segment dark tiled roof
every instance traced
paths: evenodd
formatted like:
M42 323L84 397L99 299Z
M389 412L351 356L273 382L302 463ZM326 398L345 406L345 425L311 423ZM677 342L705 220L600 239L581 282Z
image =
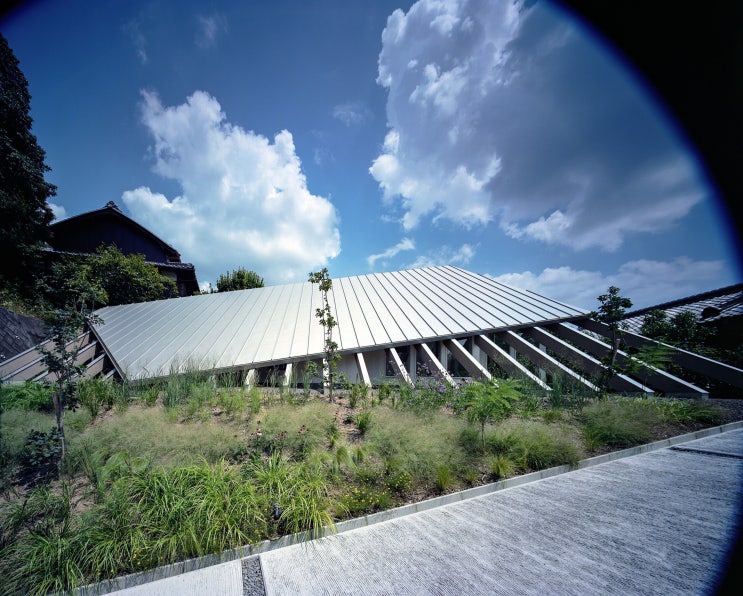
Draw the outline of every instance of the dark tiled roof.
M42 321L33 317L18 314L0 307L0 362L4 361L35 346L47 337Z
M690 311L695 313L700 321L708 322L722 319L727 317L743 315L743 284L737 284L715 290L637 310L626 314L623 321L631 332L639 332L645 315L654 310L664 310L670 319L680 313Z

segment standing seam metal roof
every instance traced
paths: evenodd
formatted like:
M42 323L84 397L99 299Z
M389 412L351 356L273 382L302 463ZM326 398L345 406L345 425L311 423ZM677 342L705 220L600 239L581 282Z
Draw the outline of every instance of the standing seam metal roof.
M287 285L103 308L96 312L105 323L95 326L96 333L121 374L131 379L163 376L179 367L223 370L264 366L321 357L323 352L323 331L315 316L315 309L321 306L320 291L308 282ZM569 320L586 316L585 311L453 266L443 266L335 279L329 298L338 324L334 334L341 354L464 336L517 327Z

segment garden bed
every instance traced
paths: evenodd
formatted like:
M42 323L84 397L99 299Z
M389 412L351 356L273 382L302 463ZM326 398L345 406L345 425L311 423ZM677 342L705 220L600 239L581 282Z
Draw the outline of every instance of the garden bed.
M326 394L273 388L215 387L210 380L171 380L162 386L134 392L98 382L82 390L83 407L64 416L70 454L61 478L39 488L12 485L20 476L11 472L24 464L23 440L29 430L47 431L54 423L49 413L14 408L3 413L2 428L5 490L0 508L0 572L10 590L46 593L304 530L317 531L328 524L558 465L573 465L583 458L743 419L743 400L679 400L604 398L566 394L548 398L524 391L483 417L472 416L473 399L493 399L494 386L427 391L385 386L372 392L358 386L336 393L332 404Z

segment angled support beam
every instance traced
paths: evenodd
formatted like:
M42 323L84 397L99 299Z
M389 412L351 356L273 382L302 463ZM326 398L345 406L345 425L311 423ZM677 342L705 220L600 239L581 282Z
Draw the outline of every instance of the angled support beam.
M423 362L431 367L451 386L455 386L456 384L452 377L433 353L429 346L424 343L416 346L416 351L419 357Z
M506 331L500 335L507 343L541 369L546 369L552 372L566 375L576 380L593 391L598 391L598 387L594 385L568 367L563 364L521 337L512 331Z
M413 386L413 383L408 372L402 362L397 351L394 347L389 347L388 351L390 355L393 368L398 376L409 386Z
M631 347L636 348L659 345L666 347L669 351L669 356L675 364L692 371L739 388L743 388L743 370L729 365L646 337L626 330L620 330L621 336L624 342ZM600 334L605 337L611 337L610 328L603 323L589 319L577 321L577 324L586 329Z
M285 386L283 387L290 387L291 383L293 365L290 361L286 366L285 368L283 385Z
M249 369L246 374L245 376L244 385L249 388L253 386L254 387L256 370L254 369Z
M654 388L667 394L682 397L708 397L707 391L659 369L646 365L645 369L646 373L647 383ZM611 347L603 342L560 323L547 326L559 335L600 358L604 357L611 352ZM626 367L632 363L630 357L624 352L620 350L617 354L616 364L621 367Z
M40 353L35 346L4 361L0 365L0 377L4 380L12 377L11 373L15 373L23 369L29 365L40 360ZM39 344L46 349L52 349L53 345L50 339Z
M484 379L490 380L493 376L474 357L471 353L466 350L457 340L449 339L444 342L447 348L458 362L465 368L472 377L479 380Z
M556 336L538 327L532 327L521 330L524 334L538 341L560 357L570 362L590 377L596 379L606 372L606 367L596 359ZM610 378L609 386L612 390L623 393L644 393L651 395L655 392L621 373Z
M549 386L525 367L515 358L488 338L481 335L476 338L476 344L493 360L505 371L512 377L525 377L540 387L548 391L551 390Z
M106 367L107 361L107 354L104 352L91 361L87 366L83 378L87 379L95 377L103 373Z
M364 353L358 352L356 355L356 361L360 377L362 381L367 387L372 387L371 383L370 378L363 354Z

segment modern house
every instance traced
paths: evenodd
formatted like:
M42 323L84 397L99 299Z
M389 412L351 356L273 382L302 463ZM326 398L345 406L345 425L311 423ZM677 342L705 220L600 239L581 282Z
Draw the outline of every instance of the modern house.
M413 385L435 375L437 381L454 384L464 378L487 379L496 376L514 376L529 380L549 394L555 388L573 384L597 391L599 380L606 377L605 357L611 352L609 327L590 318L589 312L450 265L334 279L328 297L337 325L332 332L341 358L337 368L350 382L374 385L391 381ZM95 312L103 321L81 337L79 345L91 346L88 374L101 374L147 383L174 373L197 370L237 376L245 384L320 382L306 377L308 362L323 366L325 333L314 313L323 304L318 286L308 282L158 301L106 307ZM607 376L610 390L619 393L706 397L709 390L658 368L644 367L640 374L622 373ZM743 386L743 370L673 347L670 356L678 367L740 390ZM29 353L26 358L0 364L0 377L11 382L45 375L43 366ZM655 345L654 341L626 330L615 364L630 371L631 354L623 349Z
M103 208L91 211L56 222L50 226L52 237L49 243L53 250L62 253L75 253L92 254L102 245L114 245L124 254L143 254L146 261L156 266L161 274L175 282L180 296L191 296L199 291L194 265L190 263L182 263L180 252L146 228L123 213L114 201L109 201Z

